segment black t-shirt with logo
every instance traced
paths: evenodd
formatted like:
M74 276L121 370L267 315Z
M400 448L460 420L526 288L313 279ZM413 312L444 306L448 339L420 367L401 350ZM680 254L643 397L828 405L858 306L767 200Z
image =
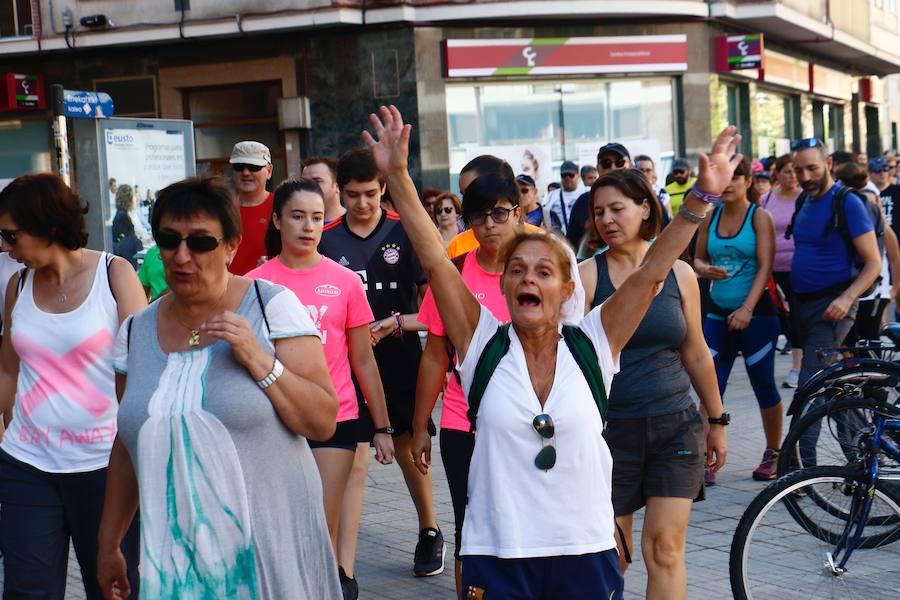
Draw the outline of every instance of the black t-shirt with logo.
M900 185L896 184L890 184L880 194L883 208L887 221L897 236L900 237Z
M361 237L351 231L344 215L325 226L319 248L322 254L357 273L361 277L371 309L376 320L388 317L393 312L408 314L418 312L418 286L428 282L425 275L396 213L383 210L379 223L367 237ZM414 391L419 363L422 351L419 335L415 332L407 332L400 339L389 335L373 348L385 390Z

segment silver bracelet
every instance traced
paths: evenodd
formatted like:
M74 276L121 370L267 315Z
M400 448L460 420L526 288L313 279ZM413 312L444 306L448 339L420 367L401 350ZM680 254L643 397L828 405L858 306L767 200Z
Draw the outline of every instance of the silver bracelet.
M284 372L284 365L275 357L272 370L262 379L256 381L257 385L264 390L271 386Z
M700 215L687 210L683 205L677 214L684 217L685 219L694 224L698 224L704 221L706 217L706 214Z

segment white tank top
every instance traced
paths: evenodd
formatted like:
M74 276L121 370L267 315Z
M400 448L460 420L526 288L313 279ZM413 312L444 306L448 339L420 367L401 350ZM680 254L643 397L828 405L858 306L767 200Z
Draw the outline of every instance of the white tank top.
M108 279L108 255L102 252L88 297L74 310L60 314L44 312L35 304L32 287L34 270L25 271L25 281L12 311L11 341L20 361L13 418L0 447L12 457L46 472L60 473L85 472L106 467L116 431L117 402L112 357L113 344L119 323L116 303Z

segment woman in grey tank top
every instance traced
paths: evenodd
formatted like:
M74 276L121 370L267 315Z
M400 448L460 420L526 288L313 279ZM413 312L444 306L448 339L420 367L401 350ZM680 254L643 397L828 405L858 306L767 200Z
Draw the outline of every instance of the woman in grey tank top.
M685 541L693 498L702 497L705 450L713 473L724 465L727 448L724 426L712 425L704 444L704 424L689 392L692 384L709 416L723 415L713 361L702 334L699 291L692 267L679 260L670 272L635 333L620 355L620 371L614 378L609 398L609 422L604 433L613 458L612 496L618 530L617 534L623 573L631 559L633 513L646 505L642 549L648 572L647 596L686 597ZM608 250L579 264L586 295L586 311L602 303L640 266L652 240L660 231L661 212L647 178L636 169L623 169L604 174L592 187L588 228L608 246Z

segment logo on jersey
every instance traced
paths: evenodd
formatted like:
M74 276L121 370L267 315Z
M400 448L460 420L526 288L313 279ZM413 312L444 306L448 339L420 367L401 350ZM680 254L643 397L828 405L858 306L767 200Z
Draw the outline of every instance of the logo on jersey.
M331 284L324 284L317 286L314 290L317 295L328 297L336 297L341 295L341 289Z
M346 267L350 265L350 263L346 258L345 256L341 256L339 261L339 264Z
M399 245L395 244L388 244L382 247L383 255L385 262L391 265L395 264L399 261L400 257L400 249Z

